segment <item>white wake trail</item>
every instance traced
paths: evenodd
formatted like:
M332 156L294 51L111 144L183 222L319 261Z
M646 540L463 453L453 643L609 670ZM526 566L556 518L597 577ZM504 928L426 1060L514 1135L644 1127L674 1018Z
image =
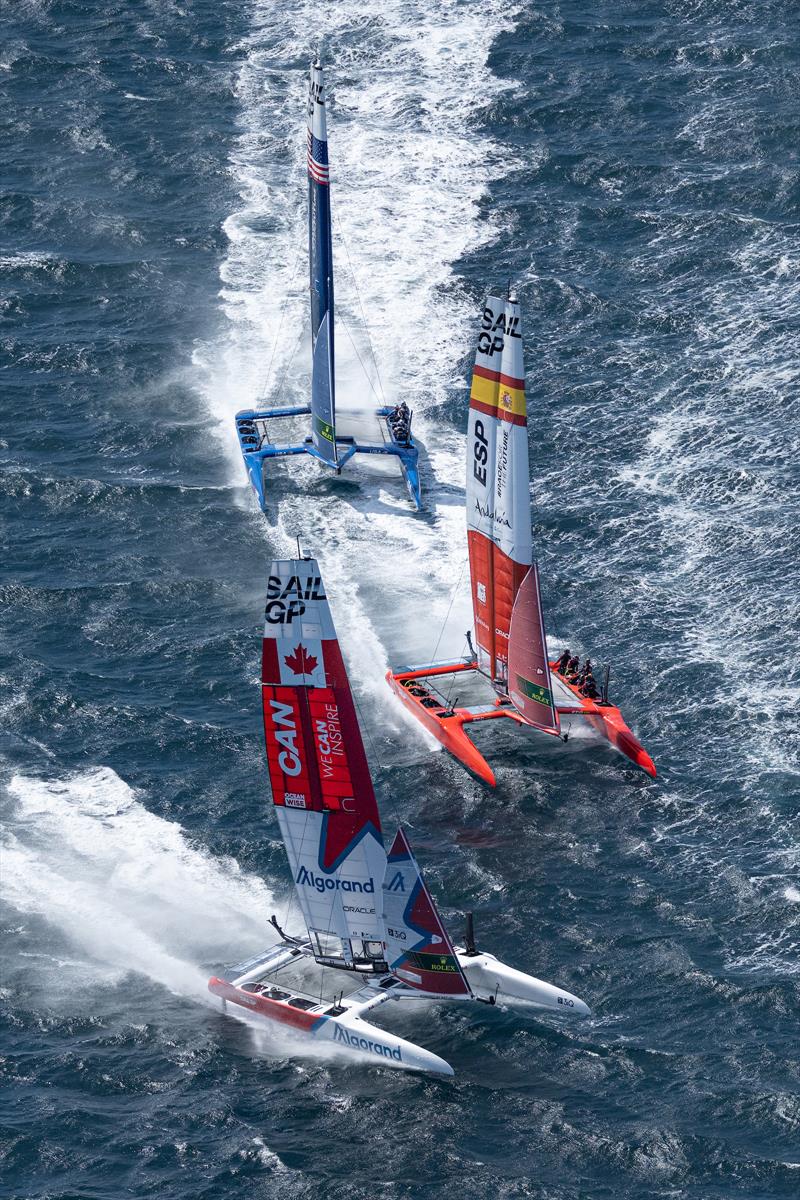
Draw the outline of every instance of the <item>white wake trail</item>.
M293 552L295 535L321 561L342 642L358 685L379 708L381 721L397 728L403 718L383 679L389 655L419 662L431 654L449 609L466 553L463 505L463 436L436 412L460 393L467 404L467 366L479 299L467 293L452 264L500 234L482 203L490 183L516 168L512 157L481 128L481 109L514 83L498 79L487 66L493 40L515 22L516 6L491 2L425 4L418 0L348 0L329 6L256 0L237 84L242 130L229 163L242 200L224 224L230 245L221 270L226 327L217 343L198 348L195 359L198 385L218 425L219 440L243 503L254 511L232 423L236 409L258 405L308 403L309 374L305 122L307 63L320 47L327 69L336 302L337 404L340 411L374 408L380 399L407 401L414 410L415 431L424 444L423 482L426 514L418 519L410 511L400 473L376 460L351 462L340 480L334 480L316 463L297 458L269 469L279 507L266 531L270 551ZM438 652L460 654L468 622L468 589L463 587ZM383 386L378 386L360 318L364 311Z
M268 944L266 916L270 910L271 894L258 880L241 872L235 861L215 859L189 842L179 825L150 813L123 780L108 768L98 768L65 779L45 780L19 775L11 780L8 790L12 806L3 843L0 897L17 915L40 918L58 933L53 962L57 962L62 945L79 958L81 985L94 970L105 982L120 979L129 971L139 972L178 994L205 997L207 976L198 964L230 961Z

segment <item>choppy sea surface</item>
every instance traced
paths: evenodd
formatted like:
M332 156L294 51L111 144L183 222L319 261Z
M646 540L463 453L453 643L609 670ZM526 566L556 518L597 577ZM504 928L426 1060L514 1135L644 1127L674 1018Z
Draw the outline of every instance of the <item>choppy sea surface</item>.
M798 767L798 433L800 262L800 13L778 0L566 0L562 3L246 0L19 0L2 8L3 205L0 220L3 553L0 653L4 1099L1 1196L20 1200L251 1197L411 1198L796 1197L800 1191ZM320 558L358 701L387 830L404 821L453 930L473 907L482 946L587 998L595 1015L580 1025L481 1008L422 1009L392 1026L454 1064L452 1081L309 1057L214 1010L205 978L269 943L268 915L290 913L289 876L270 805L258 711L259 624L269 556L293 551L296 536ZM525 315L535 529L552 641L613 663L612 691L657 762L660 778L650 781L597 741L576 735L565 749L505 731L480 740L498 771L497 792L486 791L409 723L382 682L387 664L460 652L468 618L463 501L467 381L482 296L513 279ZM425 514L414 517L397 476L359 466L335 480L308 462L273 477L271 520L257 510L238 457L231 416L240 406L304 398L308 385L304 135L306 66L318 47L328 66L342 407L406 398L424 445Z

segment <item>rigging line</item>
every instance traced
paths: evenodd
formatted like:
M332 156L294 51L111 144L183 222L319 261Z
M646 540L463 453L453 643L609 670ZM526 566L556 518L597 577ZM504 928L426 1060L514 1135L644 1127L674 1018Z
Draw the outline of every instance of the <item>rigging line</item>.
M529 484L529 499L532 554L533 560L538 566L540 563L540 555L535 551L536 543L534 536L534 528L540 517L533 489ZM564 643L558 619L555 604L552 611L549 615L550 619L556 638L560 643Z
M283 373L276 389L276 396L281 392L290 368L304 335L304 331L301 330L295 342L292 350L284 366Z
M268 389L270 376L290 298L290 293L296 275L301 253L299 247L296 252L288 286L285 290L278 328L273 341L272 351L262 384L255 399L260 400L265 397ZM296 351L296 347L291 356L293 357Z
M459 677L454 673L451 678L451 682L446 697L446 706L449 710L451 706L451 699ZM462 658L464 655L464 649L468 647L468 640L465 638L462 649Z
M370 387L377 400L385 404L385 398L377 392L356 345L349 327L340 309L338 316L341 323L344 327L352 346L361 366Z
M360 310L362 320L380 391L380 397L384 405L387 403L381 377L361 298L356 275L350 258L348 243L337 212L333 212L341 242L344 247Z
M351 686L351 692L356 710L359 725L364 734L369 750L369 756L376 765L377 781L383 782L383 778L386 770L374 738L364 718L363 711ZM398 824L398 819L396 806L390 793L388 793L388 806L390 810L390 814L395 824ZM372 784L376 782L375 777Z
M461 568L457 582L451 593L450 602L444 620L440 629L436 644L431 659L432 662L436 661L436 657L442 637L450 616L455 597L460 588L465 566L468 560L468 556L462 560Z

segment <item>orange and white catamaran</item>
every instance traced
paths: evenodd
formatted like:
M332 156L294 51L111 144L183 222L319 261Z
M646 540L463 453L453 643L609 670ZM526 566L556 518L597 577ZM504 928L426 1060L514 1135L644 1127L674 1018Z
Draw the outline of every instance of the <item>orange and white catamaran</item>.
M598 697L592 697L557 670L558 664L548 659L537 566L532 551L527 421L520 308L516 299L489 296L483 311L470 399L466 489L468 542L476 648L463 660L411 666L386 675L391 685L411 713L475 774L494 787L495 775L466 732L467 724L503 718L563 739L562 718L567 715L583 718L648 775L657 774L651 758L626 724L619 709L608 702L607 679ZM436 686L446 677L473 672L487 677L497 694L493 703L454 707Z

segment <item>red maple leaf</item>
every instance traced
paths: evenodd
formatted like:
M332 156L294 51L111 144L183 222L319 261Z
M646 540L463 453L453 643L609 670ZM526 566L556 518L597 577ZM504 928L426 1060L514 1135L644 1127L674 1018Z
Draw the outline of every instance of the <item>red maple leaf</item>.
M295 675L300 676L312 674L315 670L318 664L318 659L309 653L304 645L298 644L294 649L291 655L285 657L284 661Z

